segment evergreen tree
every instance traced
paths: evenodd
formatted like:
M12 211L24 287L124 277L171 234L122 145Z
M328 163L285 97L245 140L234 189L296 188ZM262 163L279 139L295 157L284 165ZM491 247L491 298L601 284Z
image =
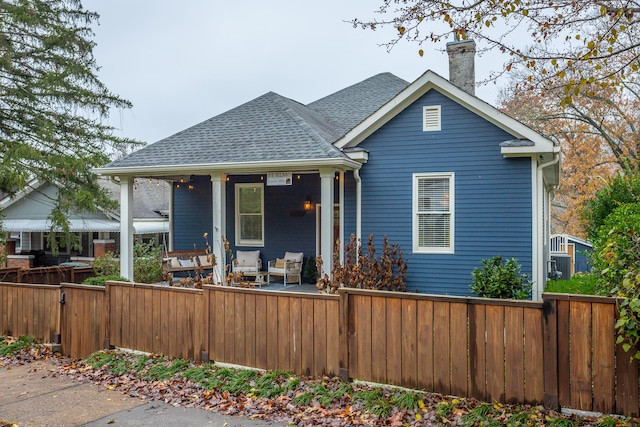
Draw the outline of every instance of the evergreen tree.
M60 191L50 218L53 229L68 234L68 214L77 211L93 211L99 207L111 208L115 207L107 192L101 189L92 169L106 164L115 153L122 152L137 142L115 136L111 127L103 123L112 108L130 108L131 104L108 90L96 77L98 68L94 58L91 24L99 18L97 14L83 9L80 0L0 0L0 192L12 195L35 181L57 183ZM51 242L55 251L57 242Z

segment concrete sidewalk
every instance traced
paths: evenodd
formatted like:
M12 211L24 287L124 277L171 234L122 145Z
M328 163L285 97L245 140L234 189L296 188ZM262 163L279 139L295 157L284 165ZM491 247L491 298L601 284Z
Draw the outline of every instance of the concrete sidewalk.
M210 411L194 408L176 407L160 402L151 402L126 396L117 391L108 389L94 384L82 383L62 377L52 377L56 364L49 360L41 360L24 365L4 366L0 367L0 420L15 423L22 427L37 426L73 427L80 426L222 426L230 427L239 426L283 426L288 424L252 420L245 417L224 416Z

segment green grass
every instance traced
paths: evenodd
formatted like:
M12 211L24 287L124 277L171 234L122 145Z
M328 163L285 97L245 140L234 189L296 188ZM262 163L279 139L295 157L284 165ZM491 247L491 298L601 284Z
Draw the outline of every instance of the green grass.
M576 274L569 280L552 280L548 282L545 287L545 292L560 293L591 295L597 295L597 288L598 276L591 274Z
M28 349L32 347L36 344L36 338L29 336L24 336L20 337L15 340L8 340L6 337L0 336L0 356L9 356L17 353L24 349Z

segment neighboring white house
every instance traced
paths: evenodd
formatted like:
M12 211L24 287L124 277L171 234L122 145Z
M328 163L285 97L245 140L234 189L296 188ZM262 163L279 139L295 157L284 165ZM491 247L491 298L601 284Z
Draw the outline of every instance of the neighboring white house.
M58 256L53 257L47 245L47 238L51 230L49 216L58 192L58 187L50 183L33 182L31 186L19 192L12 197L0 193L0 210L3 216L2 227L8 238L15 242L15 253L19 255L37 255L35 265L53 265L75 259L94 256L94 246L98 245L119 252L120 216L118 211L84 212L70 215L70 229L79 236L80 249L61 247ZM169 184L162 180L149 180L141 179L136 181L134 188L134 232L139 240L147 242L152 241L160 245L164 244L169 228L168 216L170 192ZM119 201L120 196L119 185L108 179L100 179L101 185L109 191L114 199Z

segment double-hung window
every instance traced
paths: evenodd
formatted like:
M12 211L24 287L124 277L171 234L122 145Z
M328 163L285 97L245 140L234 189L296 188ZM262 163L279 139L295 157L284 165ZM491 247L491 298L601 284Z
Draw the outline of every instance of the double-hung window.
M454 253L454 173L425 173L413 175L413 252L418 253Z
M244 183L235 185L235 200L236 222L235 220L236 245L247 246L264 246L264 189L263 184Z

